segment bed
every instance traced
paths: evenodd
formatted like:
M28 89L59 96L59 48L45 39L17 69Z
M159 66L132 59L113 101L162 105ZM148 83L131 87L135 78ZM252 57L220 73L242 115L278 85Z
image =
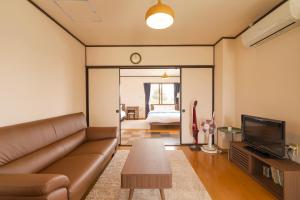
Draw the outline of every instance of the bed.
M175 110L175 105L151 105L151 110L148 114L146 121L150 125L150 129L153 129L154 126L176 126L176 128L180 126L180 112L177 110Z

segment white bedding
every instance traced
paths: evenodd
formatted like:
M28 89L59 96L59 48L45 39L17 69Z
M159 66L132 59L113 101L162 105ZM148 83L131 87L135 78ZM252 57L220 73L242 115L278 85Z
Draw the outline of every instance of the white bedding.
M126 116L126 112L122 110L121 109L121 114L120 112L121 116L120 114L121 119L125 118Z
M180 122L180 112L175 110L167 110L165 111L150 111L146 120L148 123L152 123L156 122L161 123L167 123Z

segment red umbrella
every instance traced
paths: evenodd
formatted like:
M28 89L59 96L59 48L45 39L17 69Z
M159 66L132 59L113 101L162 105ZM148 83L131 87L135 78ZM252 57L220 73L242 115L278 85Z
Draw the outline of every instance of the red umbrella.
M197 125L197 121L196 110L197 102L195 99L193 107L193 117L192 130L195 144L197 145L198 143L198 136L199 130Z

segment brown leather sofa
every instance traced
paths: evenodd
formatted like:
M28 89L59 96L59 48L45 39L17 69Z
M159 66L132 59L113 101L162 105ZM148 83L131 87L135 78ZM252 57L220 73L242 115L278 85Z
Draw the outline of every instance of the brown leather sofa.
M83 113L77 113L68 115L10 126L0 128L0 199L11 200L77 200L82 199L95 182L98 177L112 157L116 150L118 142L117 127L87 127L85 117Z

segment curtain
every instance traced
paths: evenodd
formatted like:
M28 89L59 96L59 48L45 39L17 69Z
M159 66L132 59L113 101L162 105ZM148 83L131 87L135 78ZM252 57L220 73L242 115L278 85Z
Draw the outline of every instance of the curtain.
M145 100L145 117L147 118L149 111L150 111L149 106L150 94L151 84L149 83L144 83Z
M179 98L177 98L177 94L180 93L180 83L174 83L174 96L175 110L179 110L180 109L179 104Z
M175 104L180 103L178 102L179 98L178 100L177 95L180 91L180 83L174 83L174 100Z

